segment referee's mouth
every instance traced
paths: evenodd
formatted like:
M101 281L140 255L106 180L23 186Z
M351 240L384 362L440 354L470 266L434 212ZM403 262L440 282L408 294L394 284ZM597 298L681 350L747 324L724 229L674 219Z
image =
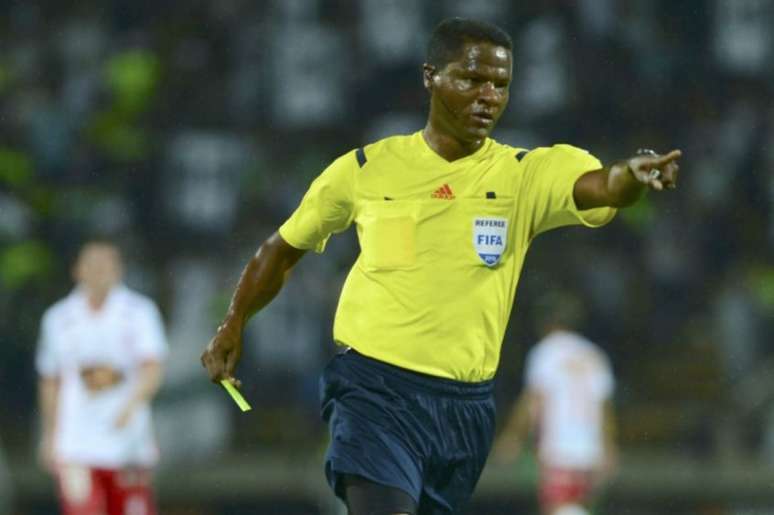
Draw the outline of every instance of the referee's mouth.
M494 128L498 117L491 110L475 110L470 113L468 122L469 130L473 130L479 136L488 136Z
M493 125L495 121L494 117L491 113L485 112L474 112L471 117L476 123L478 125L485 127L489 127Z

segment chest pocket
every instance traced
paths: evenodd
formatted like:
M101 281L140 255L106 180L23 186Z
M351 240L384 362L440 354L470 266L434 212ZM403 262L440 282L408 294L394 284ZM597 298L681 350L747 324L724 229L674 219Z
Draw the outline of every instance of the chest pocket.
M364 203L357 221L358 238L360 242L362 265L368 270L384 270L407 269L416 265L416 223L417 205L414 201L372 201Z
M397 270L428 266L444 268L471 267L496 267L507 260L513 246L511 239L514 205L512 198L485 199L462 199L451 201L432 199L423 200L377 201L364 203L357 220L362 264L368 270Z

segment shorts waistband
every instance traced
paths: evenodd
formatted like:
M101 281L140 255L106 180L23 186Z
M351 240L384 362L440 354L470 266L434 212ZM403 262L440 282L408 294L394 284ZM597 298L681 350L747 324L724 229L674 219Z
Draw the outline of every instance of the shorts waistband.
M402 368L364 355L350 348L341 355L344 359L367 372L376 372L382 375L391 377L418 390L433 394L469 399L484 399L492 396L494 381L490 379L485 381L472 383L434 376Z

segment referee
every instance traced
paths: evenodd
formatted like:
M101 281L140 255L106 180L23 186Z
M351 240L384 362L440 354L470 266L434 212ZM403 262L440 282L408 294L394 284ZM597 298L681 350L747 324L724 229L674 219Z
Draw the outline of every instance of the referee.
M553 228L574 224L596 227L609 223L618 208L632 204L648 189L675 188L680 150L661 155L649 151L605 167L589 152L564 144L530 150L503 145L488 137L507 105L512 73L512 40L502 29L489 23L455 18L442 21L431 34L422 79L431 99L426 127L411 135L392 136L351 151L336 159L312 184L295 212L261 247L245 267L224 320L201 355L211 381L226 379L238 385L234 372L241 354L243 329L249 317L269 303L280 289L290 270L309 249L321 253L329 237L355 224L361 251L343 286L334 323L333 339L343 350L325 368L321 382L322 414L330 427L331 441L325 460L325 473L334 493L346 502L350 515L457 514L472 494L491 446L495 417L492 382L526 251L534 236Z

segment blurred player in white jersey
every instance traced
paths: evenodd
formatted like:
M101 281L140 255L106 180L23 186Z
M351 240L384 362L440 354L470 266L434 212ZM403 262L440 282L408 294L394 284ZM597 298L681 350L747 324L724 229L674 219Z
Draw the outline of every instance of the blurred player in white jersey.
M532 348L527 357L525 373L526 383L496 444L493 455L500 462L514 461L533 430L537 433L537 453L540 475L538 495L542 514L546 515L585 514L594 491L611 477L617 461L613 404L614 379L608 358L600 348L574 331L581 321L583 309L579 299L565 293L555 293L546 296L540 304L538 318L544 337Z
M161 316L153 301L123 285L121 256L115 245L104 241L90 241L81 249L73 270L76 287L70 294L47 310L43 317L36 361L39 377L39 395L42 436L39 455L45 467L55 475L58 484L62 513L66 515L152 515L156 513L150 482L150 471L157 460L158 453L151 425L150 402L162 382L162 364L167 348Z

